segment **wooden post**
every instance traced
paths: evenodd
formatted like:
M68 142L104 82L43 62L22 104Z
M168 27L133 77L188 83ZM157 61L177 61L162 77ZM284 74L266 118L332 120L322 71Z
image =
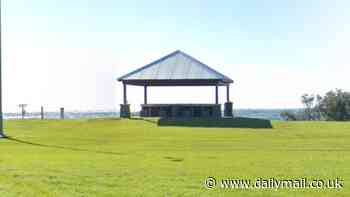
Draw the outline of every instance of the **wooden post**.
M227 102L230 102L230 88L229 87L231 86L228 85L226 86L227 90Z
M44 120L44 108L45 107L41 106L41 120Z
M145 84L144 89L144 104L147 104L147 87Z
M125 83L123 83L123 104L126 105L127 103L127 88Z
M215 104L219 104L218 91L218 86L215 86Z
M60 119L64 119L64 108L62 106L60 109Z

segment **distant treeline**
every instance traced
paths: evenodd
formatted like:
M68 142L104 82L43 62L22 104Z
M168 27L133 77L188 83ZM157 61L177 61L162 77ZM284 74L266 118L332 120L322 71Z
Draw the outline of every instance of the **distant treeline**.
M306 94L302 95L301 100L302 104L305 105L303 109L296 112L295 111L285 110L280 113L281 117L285 120L317 120L340 121L350 121L350 92L343 91L339 89L335 89L337 90L327 92L325 96L316 95L312 95Z

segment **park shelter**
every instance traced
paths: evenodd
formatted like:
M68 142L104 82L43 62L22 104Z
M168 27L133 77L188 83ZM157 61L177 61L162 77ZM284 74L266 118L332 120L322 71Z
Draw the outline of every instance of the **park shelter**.
M141 111L140 115L144 117L181 118L179 117L187 118L194 117L217 118L221 118L221 104L219 104L218 91L220 86L226 86L227 96L224 112L224 115L232 117L232 104L230 101L230 85L234 81L226 76L211 68L205 64L185 53L179 50L176 51L157 60L125 75L122 76L117 80L123 83L123 103L120 112L121 117L130 117L130 105L127 101L127 85L144 86L144 102L141 106ZM215 87L215 103L205 104L157 104L155 103L149 104L147 98L147 88L151 86L211 86Z

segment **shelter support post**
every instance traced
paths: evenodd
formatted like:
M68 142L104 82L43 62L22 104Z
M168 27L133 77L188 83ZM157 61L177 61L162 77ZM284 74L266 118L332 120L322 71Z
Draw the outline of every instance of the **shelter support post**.
M123 83L123 104L126 105L127 103L127 88L125 83Z
M215 86L215 104L219 104L218 91L218 86Z
M226 97L227 95L226 103L224 105L224 116L227 117L233 117L233 104L234 103L230 102L230 86L228 85L226 86L227 90L227 94Z
M226 86L227 92L227 96L226 94L227 97L227 101L225 102L230 102L230 86L228 85Z
M147 104L147 87L145 84L144 89L144 104Z
M131 105L127 104L127 88L126 83L123 83L123 104L120 105L120 117L125 118L130 118L131 115L130 110L130 106Z

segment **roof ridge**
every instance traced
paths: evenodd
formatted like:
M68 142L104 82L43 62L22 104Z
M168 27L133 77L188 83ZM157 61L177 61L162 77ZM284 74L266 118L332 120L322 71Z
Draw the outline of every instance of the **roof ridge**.
M122 76L117 79L119 81L123 79L121 78L125 78L140 71L150 67L155 64L160 62L172 56L177 55L175 54L182 52L179 50L177 50L173 52L160 58L161 59L158 59L144 66L133 71Z

